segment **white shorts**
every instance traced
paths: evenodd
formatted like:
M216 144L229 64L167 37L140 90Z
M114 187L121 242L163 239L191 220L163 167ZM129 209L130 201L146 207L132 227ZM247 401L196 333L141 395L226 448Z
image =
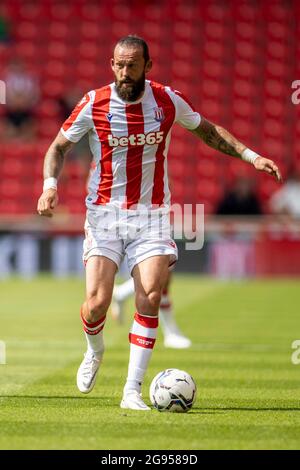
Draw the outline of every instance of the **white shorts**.
M169 217L169 213L158 210L145 213L138 213L113 207L101 206L94 209L88 209L85 224L85 239L83 245L83 261L86 263L91 256L104 256L110 259L117 265L118 269L125 255L130 274L135 265L150 257L158 255L169 255L169 265L174 264L178 258L178 252L176 244L171 237L171 230Z

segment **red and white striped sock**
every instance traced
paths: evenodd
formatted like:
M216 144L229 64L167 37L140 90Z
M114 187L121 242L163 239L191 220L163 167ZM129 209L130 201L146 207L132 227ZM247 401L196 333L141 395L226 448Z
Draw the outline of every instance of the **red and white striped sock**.
M131 390L136 390L140 393L142 383L150 360L156 339L158 323L158 316L153 317L153 316L142 315L135 313L133 325L129 334L130 348L130 354L127 380L124 388L124 392Z
M104 350L103 331L106 319L106 315L97 321L93 323L88 323L84 318L81 310L81 317L82 321L88 348L88 352L92 352L97 358L101 358L103 354Z

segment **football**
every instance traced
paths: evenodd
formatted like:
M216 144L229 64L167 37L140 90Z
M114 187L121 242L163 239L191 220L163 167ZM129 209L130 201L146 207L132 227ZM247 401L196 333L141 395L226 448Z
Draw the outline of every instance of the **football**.
M159 372L152 381L150 387L150 399L152 404L158 411L179 412L186 412L190 410L195 401L197 388L194 380L187 372L177 369L166 369L166 370Z

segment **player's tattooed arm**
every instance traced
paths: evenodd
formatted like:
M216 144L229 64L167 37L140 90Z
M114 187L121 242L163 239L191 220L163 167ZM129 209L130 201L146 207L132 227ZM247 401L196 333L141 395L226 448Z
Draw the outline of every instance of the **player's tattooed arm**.
M51 177L58 178L63 166L65 154L72 148L74 144L68 140L63 136L60 131L57 136L50 146L46 154L44 161L44 179Z
M246 149L246 146L240 142L225 129L218 125L214 124L202 117L201 120L200 125L194 130L192 132L203 140L206 144L215 149L225 154L230 155L236 157L241 157L242 152Z
M254 154L256 158L252 161L254 166L258 171L263 171L275 177L278 181L282 181L282 177L278 166L271 160L263 157L249 150L245 145L240 142L225 129L222 127L212 123L202 117L200 124L196 129L191 131L193 133L204 141L209 146L225 154L248 161L252 160L246 160L245 155L246 152L250 152L250 154ZM242 156L244 151L244 157Z
M62 169L65 155L71 148L74 144L65 138L61 132L59 132L47 151L44 161L44 180L56 178L57 179ZM58 197L57 190L53 187L45 188L44 185L43 192L38 201L37 207L37 211L41 216L52 217L55 209L58 203Z

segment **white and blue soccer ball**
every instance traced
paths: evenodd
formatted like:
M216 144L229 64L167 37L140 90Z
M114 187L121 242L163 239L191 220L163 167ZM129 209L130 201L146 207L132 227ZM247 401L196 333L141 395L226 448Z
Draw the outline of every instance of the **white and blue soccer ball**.
M186 412L191 409L195 401L197 389L195 382L191 376L191 375L184 371L177 369L166 369L155 376L150 385L150 399L152 404L158 411L179 412Z

